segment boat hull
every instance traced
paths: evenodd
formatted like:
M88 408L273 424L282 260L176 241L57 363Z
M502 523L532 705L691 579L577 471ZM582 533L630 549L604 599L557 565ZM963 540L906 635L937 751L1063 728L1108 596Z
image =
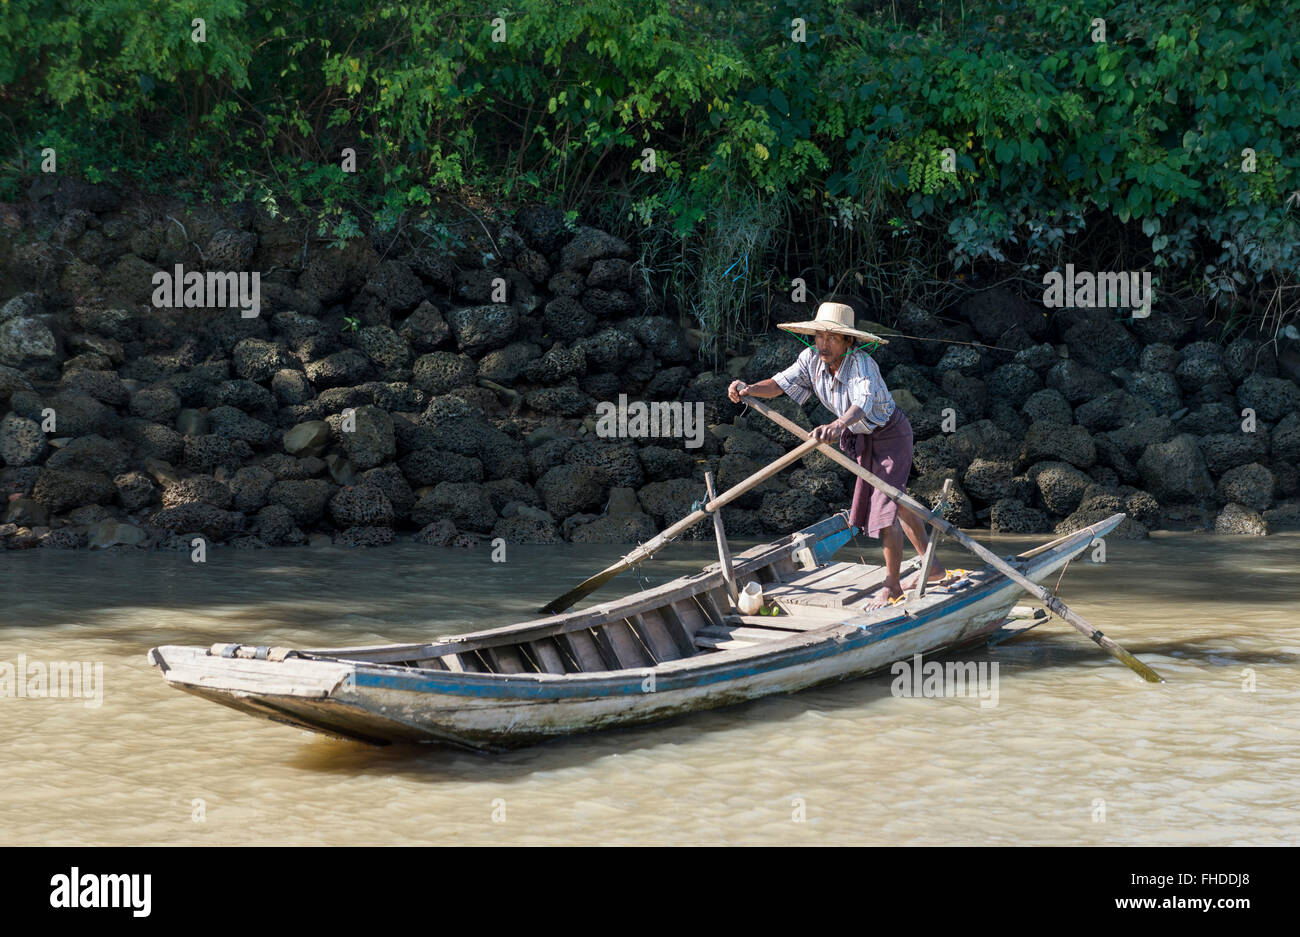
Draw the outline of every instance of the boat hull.
M360 661L328 660L230 660L210 655L206 649L171 646L153 649L151 658L176 687L246 712L344 738L372 743L429 742L482 750L509 748L576 733L647 723L873 673L914 655L948 651L983 639L1002 626L1024 588L987 568L965 590L916 610L867 613L845 608L843 621L812 631L723 654L689 657L644 668L583 674L517 673L460 673ZM1022 573L1036 583L1053 574L1121 520L1086 529L1056 549L1019 565Z

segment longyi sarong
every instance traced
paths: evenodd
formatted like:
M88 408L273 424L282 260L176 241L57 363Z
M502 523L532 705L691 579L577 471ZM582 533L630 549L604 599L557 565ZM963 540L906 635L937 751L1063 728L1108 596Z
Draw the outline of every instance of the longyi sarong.
M889 420L881 427L868 434L857 434L846 429L841 435L840 448L871 473L901 491L905 491L913 459L913 429L906 415L897 406ZM853 526L864 529L869 537L877 537L886 529L892 526L897 516L897 505L884 494L862 478L858 477L850 510L850 522Z

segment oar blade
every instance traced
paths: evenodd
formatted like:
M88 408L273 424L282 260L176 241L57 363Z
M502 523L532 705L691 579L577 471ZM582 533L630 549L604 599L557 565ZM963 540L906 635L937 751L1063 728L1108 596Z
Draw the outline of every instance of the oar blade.
M590 577L570 590L539 609L540 614L555 614L565 611L578 601L614 578L632 565L626 562L620 562Z

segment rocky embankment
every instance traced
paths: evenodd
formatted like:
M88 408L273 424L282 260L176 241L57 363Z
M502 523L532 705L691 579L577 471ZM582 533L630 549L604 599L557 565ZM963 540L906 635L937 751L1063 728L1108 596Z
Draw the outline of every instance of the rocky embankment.
M793 440L725 398L731 378L767 378L803 349L794 338L775 331L717 374L700 367L697 336L660 308L629 244L542 207L522 208L471 250L399 249L378 234L337 249L305 246L304 232L248 207L198 209L128 201L107 188L68 181L38 184L24 203L0 206L0 488L7 496L0 541L7 548L147 547L188 551L194 538L246 548L317 543L372 547L405 535L427 544L642 541L691 510L709 468L726 488L788 449ZM1300 391L1289 363L1248 337L1220 347L1202 312L1158 301L1150 318L1123 323L1109 310L1045 310L1002 290L971 295L954 318L907 306L897 322L902 331L943 341L896 340L875 355L917 433L912 493L933 504L946 476L958 483L947 515L958 524L1022 533L1065 532L1121 510L1130 515L1119 534L1140 537L1159 526L1260 534L1300 519L1296 465L1300 458ZM739 538L785 533L846 505L853 479L815 453L723 510L727 530ZM186 270L260 272L260 315L246 319L236 308L157 308L153 276L179 264ZM677 401L700 409L706 428L695 448L681 438L606 438L596 430L598 402ZM814 402L802 411L783 397L776 405L806 427L830 418ZM773 321L811 317L809 308L778 304Z

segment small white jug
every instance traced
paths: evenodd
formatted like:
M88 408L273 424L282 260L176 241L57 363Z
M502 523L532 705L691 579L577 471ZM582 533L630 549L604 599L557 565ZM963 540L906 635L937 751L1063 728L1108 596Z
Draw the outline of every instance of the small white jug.
M743 615L756 615L763 606L763 590L761 584L755 581L750 581L738 595L737 605Z

